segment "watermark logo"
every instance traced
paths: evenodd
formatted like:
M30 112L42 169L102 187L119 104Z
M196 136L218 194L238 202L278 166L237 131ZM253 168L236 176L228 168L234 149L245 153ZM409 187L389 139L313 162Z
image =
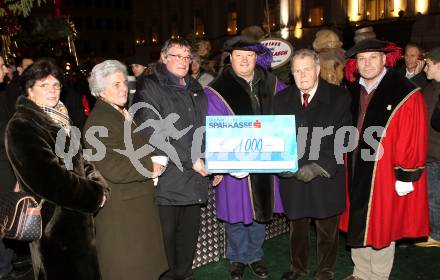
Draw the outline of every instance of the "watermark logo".
M140 124L134 124L132 118L127 117L124 123L124 129L123 133L124 147L112 149L113 151L127 157L131 163L140 174L147 177L153 177L153 172L144 167L141 160L152 153L167 156L170 162L183 172L185 163L191 163L191 165L199 159L204 157L204 142L205 126L197 127L190 125L182 129L175 128L180 118L179 114L173 113L163 118L158 110L150 104L142 102L131 105L128 111L131 116L138 114L146 119ZM355 150L358 144L359 133L356 127L350 126L344 126L336 129L332 126L326 127L315 127L310 131L311 135L309 138L309 127L297 127L297 143L298 159L304 158L306 150L308 150L308 160L318 160L323 156L328 157L332 155L338 164L342 164L344 160L343 155ZM73 158L80 152L81 140L81 132L77 127L71 126L69 136L63 128L58 131L55 148L56 155L64 160L65 165L68 170L73 170ZM83 157L90 162L104 160L108 148L99 138L109 138L108 128L101 126L91 126L84 134L84 141L91 147L83 150ZM385 128L376 126L366 128L362 136L364 141L371 148L361 149L360 154L362 159L366 161L373 161L378 160L382 157L384 150L378 139L385 136ZM262 121L257 120L247 123L214 123L215 128L226 127L245 128L243 127L262 128ZM133 133L141 133L147 141L143 146L136 149L133 142ZM185 136L189 140L192 135L191 146L185 146L178 140ZM242 153L239 155L249 160L247 156ZM327 147L322 152L321 147Z

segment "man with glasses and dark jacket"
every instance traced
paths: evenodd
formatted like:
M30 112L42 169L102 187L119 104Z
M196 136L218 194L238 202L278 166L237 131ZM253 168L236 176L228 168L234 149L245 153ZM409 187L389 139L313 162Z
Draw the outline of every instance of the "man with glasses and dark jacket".
M160 279L166 280L170 279L192 279L192 265L197 243L200 219L200 206L207 202L209 182L203 160L198 156L193 156L192 149L196 149L200 152L203 147L194 143L202 139L199 128L205 125L205 118L207 110L207 101L202 88L198 82L188 74L191 59L190 45L185 39L169 39L163 46L161 52L161 62L156 65L152 74L141 78L137 82L137 88L133 101L134 106L138 102L148 103L134 115L135 120L138 125L149 122L151 126L141 131L155 149L154 155L165 156L169 159L167 167L163 174L159 177L156 194L169 269ZM156 162L153 171L159 171L167 163L161 162Z

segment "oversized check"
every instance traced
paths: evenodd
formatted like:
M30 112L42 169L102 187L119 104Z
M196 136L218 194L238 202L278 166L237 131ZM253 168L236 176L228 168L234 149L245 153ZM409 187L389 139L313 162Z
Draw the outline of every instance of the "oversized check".
M251 116L206 116L206 146L205 153L206 167L210 173L231 173L238 172L261 173L277 173L287 171L296 172L298 168L295 117L291 115L255 115Z

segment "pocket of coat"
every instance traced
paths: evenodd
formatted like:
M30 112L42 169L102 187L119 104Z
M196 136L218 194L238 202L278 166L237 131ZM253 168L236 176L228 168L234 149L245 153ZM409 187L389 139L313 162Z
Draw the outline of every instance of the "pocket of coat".
M126 188L121 188L121 194L122 200L128 200L135 199L141 197L148 196L152 196L154 193L154 189L152 189L147 183L146 185L130 186L124 187Z

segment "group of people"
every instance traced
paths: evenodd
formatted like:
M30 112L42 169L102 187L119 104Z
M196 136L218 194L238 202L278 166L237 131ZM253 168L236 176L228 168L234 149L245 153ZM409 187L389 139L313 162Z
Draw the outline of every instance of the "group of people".
M217 218L224 223L226 234L226 256L230 263L230 280L243 279L246 266L259 278L269 278L270 272L264 259L263 245L266 225L276 213L284 213L289 221L290 270L283 274L283 280L299 279L309 274L310 224L314 224L317 235L317 266L314 279L334 279L339 230L346 232L354 267L350 280L388 279L393 265L396 240L431 236L429 242L440 240L438 201L439 152L440 94L440 47L426 54L426 66L417 65L416 69L407 68L406 76L389 65L390 43L374 39L362 40L346 52L346 57L353 60L358 79L341 86L321 78L320 54L308 49L296 50L291 60L292 85L286 85L269 71L266 58L272 53L253 38L238 36L227 41L223 50L229 54L229 62L213 80L202 86L197 80L204 73L197 69L201 61L191 50L190 44L185 39L169 39L162 47L159 62L148 72L133 61L131 66L137 77L136 91L129 107L127 66L116 60L107 60L94 66L88 79L90 91L97 100L82 130L82 143L73 158L67 160L57 149L60 132L71 146L78 132L71 125L68 108L60 100L64 80L59 68L49 59L40 59L27 68L20 79L23 86L12 114L2 116L2 164L7 162L12 184L16 182L38 199L42 200L43 236L30 245L35 279L41 280L64 279L132 279L193 280L192 266L199 232L201 207L207 203L209 186L215 187ZM299 169L296 173L264 174L210 174L205 167L203 133L206 115L296 115L296 130L307 129L306 136L298 142L298 150L304 151L298 162ZM344 137L345 156L338 159L336 133L352 126L358 132ZM423 69L431 81L423 91L412 81ZM7 71L0 56L0 82ZM412 53L406 48L405 62Z

